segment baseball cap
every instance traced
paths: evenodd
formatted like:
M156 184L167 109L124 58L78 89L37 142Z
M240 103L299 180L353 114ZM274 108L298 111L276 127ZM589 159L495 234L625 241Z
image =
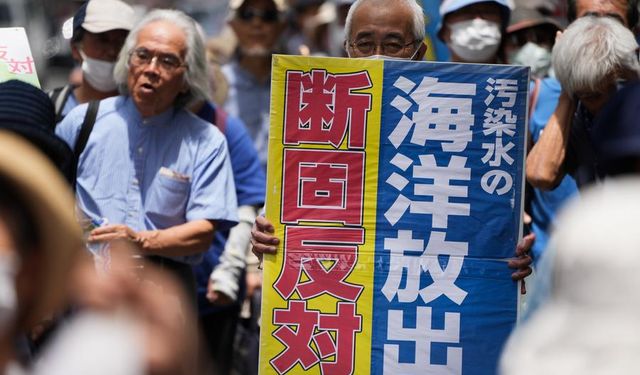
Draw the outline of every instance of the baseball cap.
M81 35L81 30L83 29L93 33L100 33L116 29L128 30L132 29L136 21L134 9L125 2L118 0L89 0L80 7L73 18L73 36L75 40L77 35Z
M439 11L440 15L440 19L436 30L439 36L443 25L444 18L449 14L468 6L479 3L495 3L501 7L502 26L505 30L509 22L510 16L513 5L511 1L507 0L444 0L441 5Z
M564 28L559 20L551 17L545 16L540 10L531 8L521 7L516 7L511 14L510 24L507 28L507 33L512 33L524 29L546 24L552 25L558 30L563 30Z

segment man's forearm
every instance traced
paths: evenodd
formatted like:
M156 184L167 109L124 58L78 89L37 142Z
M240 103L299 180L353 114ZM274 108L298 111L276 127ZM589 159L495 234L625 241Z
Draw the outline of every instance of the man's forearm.
M161 230L141 231L137 233L139 245L143 254L148 255L175 256L187 256L201 253L208 250L212 242L215 227L214 222L207 220L195 220L179 225Z
M526 172L527 180L535 187L542 189L549 190L554 188L558 185L565 174L564 166L569 135L573 114L575 110L575 105L572 99L563 91L559 99L558 104L553 114L549 120L538 140L529 153L526 162Z
M215 290L222 292L233 300L237 300L237 294L239 289L240 277L245 267L246 254L250 246L251 228L257 214L257 210L254 206L245 205L238 208L239 223L229 231L229 236L224 251L220 258L220 263L214 268L210 277L215 284Z

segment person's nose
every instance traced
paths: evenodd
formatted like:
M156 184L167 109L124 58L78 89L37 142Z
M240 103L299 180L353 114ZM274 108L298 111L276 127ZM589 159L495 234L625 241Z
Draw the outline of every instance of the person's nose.
M105 52L106 60L109 61L116 61L120 51L120 47L116 45L111 44L106 48Z
M160 73L160 68L158 62L157 56L153 56L149 62L144 66L144 73L148 74L159 75Z

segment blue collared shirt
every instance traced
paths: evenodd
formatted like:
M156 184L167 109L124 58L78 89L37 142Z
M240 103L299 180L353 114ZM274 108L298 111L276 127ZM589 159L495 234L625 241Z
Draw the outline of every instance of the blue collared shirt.
M227 116L225 125L217 124L216 127L223 128L224 134L227 141L236 189L236 193L239 206L246 205L260 206L264 204L265 196L265 175L250 137L243 123L239 118L232 116ZM207 289L211 272L219 263L219 259L223 252L229 235L228 231L217 231L215 235L212 248L205 254L203 260L194 270L197 284L198 302L198 308L201 315L205 315L214 311L219 311L220 307L212 305L206 298ZM219 110L213 106L211 102L206 102L202 108L197 114L202 119L215 122L215 112ZM240 294L244 294L244 283L240 282Z
M102 100L95 124L78 164L77 191L78 204L93 219L107 218L111 224L124 224L137 231L164 229L195 220L206 219L216 221L216 230L225 230L237 222L237 198L225 138L215 127L184 110L170 109L159 115L143 119L128 95ZM86 104L77 107L69 113L56 129L56 133L73 148L79 133L87 108ZM195 264L201 260L202 255L174 257L178 261Z
M258 153L262 166L266 169L268 150L269 120L270 106L270 81L258 82L249 72L245 70L235 61L222 67L222 71L227 79L229 84L228 96L224 106L225 111L231 116L238 117L244 122Z

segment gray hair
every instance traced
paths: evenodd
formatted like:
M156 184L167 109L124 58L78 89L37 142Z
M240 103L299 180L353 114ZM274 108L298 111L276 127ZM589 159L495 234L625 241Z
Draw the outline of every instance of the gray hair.
M371 2L380 6L398 6L405 5L412 11L412 24L414 40L419 41L424 40L426 35L424 13L422 7L414 0L356 0L349 9L345 23L345 33L344 38L347 42L351 34L353 16L358 8L365 3Z
M190 17L178 10L158 9L150 12L137 24L129 34L120 53L114 69L114 77L121 94L129 94L127 80L129 72L129 57L136 46L139 32L149 24L159 21L166 21L173 24L182 29L185 34L187 50L185 58L186 70L184 76L185 82L189 89L186 93L179 94L174 103L176 107L181 108L201 100L208 100L210 91L209 84L209 71L206 56L206 51L203 38L197 27L197 23Z
M578 19L569 26L555 44L552 53L552 64L556 77L560 82L564 90L571 95L582 90L595 91L601 88L602 84L613 75L619 77L624 73L633 73L636 77L640 76L640 66L637 55L638 45L632 32L617 21L608 17L585 16Z

